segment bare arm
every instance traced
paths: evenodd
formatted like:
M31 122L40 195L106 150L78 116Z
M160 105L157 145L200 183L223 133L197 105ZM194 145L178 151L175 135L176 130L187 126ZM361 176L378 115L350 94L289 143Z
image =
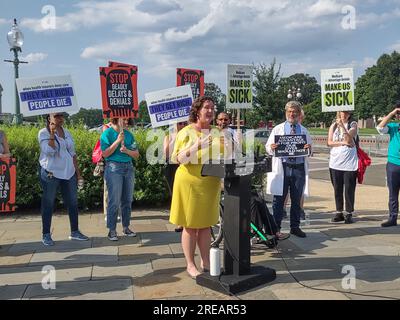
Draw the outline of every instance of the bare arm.
M329 129L328 137L328 141L327 143L328 147L338 147L346 145L348 145L349 144L345 141L346 142L338 141L334 141L333 138L334 131L336 130L337 125L335 122L334 125L333 123Z
M118 136L117 140L112 144L111 145L110 147L103 151L102 152L104 158L107 158L113 154L117 149L121 143L124 139L124 132L121 132Z
M77 157L78 156L74 155L73 160L73 162L75 169L78 180L82 178L79 168L78 164Z
M392 118L399 113L400 115L400 108L396 108L385 117L383 119L378 125L379 128L383 129Z
M3 147L4 151L3 154L0 154L0 158L1 158L5 157L3 158L9 157L11 156L8 142L5 134L3 134Z

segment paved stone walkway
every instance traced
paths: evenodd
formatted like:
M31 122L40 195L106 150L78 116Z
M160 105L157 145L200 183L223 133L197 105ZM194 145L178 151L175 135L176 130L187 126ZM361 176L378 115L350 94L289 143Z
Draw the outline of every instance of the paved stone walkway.
M135 238L121 238L117 243L108 241L102 213L83 214L80 218L80 229L91 238L88 242L76 242L68 240L69 224L67 215L54 215L52 235L56 243L55 247L45 247L40 243L41 221L39 216L20 215L0 217L0 299L124 299L128 300L167 299L193 299L202 300L241 299L379 299L353 295L351 292L400 298L400 227L384 229L378 226L386 216L387 192L385 187L358 186L356 204L357 212L356 223L351 225L328 223L333 215L332 187L328 181L311 180L311 191L318 195L307 199L305 206L311 214L311 225L303 227L308 237L304 239L293 237L280 243L280 253L260 245L254 246L252 252L252 263L274 268L277 272L277 280L234 297L225 295L197 285L186 273L184 258L180 243L180 235L174 232L174 226L168 223L168 212L160 210L134 210L132 216L132 226L139 235ZM42 272L43 266L52 266L56 271L56 289L44 290L41 281L46 275ZM342 273L343 266L353 266L356 273L356 289L344 289L341 284L346 274ZM299 285L288 272L281 255L294 276L305 285L329 291L312 290ZM289 227L286 220L284 227Z

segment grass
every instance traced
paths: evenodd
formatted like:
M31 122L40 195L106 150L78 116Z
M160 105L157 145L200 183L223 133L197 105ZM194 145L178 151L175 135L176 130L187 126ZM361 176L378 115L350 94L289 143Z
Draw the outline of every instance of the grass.
M307 128L310 134L313 135L328 135L328 128L324 129L320 128ZM374 128L362 128L364 129L359 129L359 135L363 136L370 135L377 135L378 133L376 129Z

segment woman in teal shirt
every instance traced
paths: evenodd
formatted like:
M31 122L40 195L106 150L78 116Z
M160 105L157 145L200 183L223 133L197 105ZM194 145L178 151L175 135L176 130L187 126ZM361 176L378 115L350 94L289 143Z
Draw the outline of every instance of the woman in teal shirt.
M129 119L119 119L115 118L110 120L112 124L109 129L105 130L101 136L100 140L102 152L106 162L104 176L108 190L107 227L109 229L108 238L112 241L118 241L118 236L116 230L118 208L121 208L123 231L124 235L132 237L137 235L130 229L131 205L133 200L134 180L135 173L132 159L138 158L139 154L134 136L127 128Z

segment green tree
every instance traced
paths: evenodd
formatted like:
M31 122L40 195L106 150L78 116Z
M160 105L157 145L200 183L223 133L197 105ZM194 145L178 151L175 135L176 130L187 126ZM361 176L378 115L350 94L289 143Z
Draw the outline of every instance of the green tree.
M313 77L308 74L301 73L297 73L287 77L280 79L279 89L280 95L287 97L288 90L294 88L299 88L302 95L299 101L304 105L310 104L312 102L320 98L321 93L321 89L315 77Z
M95 127L101 125L103 122L103 114L101 109L90 109L80 108L79 112L75 114L70 116L68 122L70 122L74 124L83 123L83 124L88 126L89 127Z
M147 103L145 100L142 100L139 105L138 116L138 117L137 121L142 122L146 122L150 123L151 122L150 117L148 112Z
M225 110L226 104L226 96L221 90L217 84L213 83L205 83L205 95L211 97L214 101L217 109L216 114Z
M319 127L321 123L324 123L327 127L328 125L329 127L333 120L336 115L336 113L328 112L322 112L321 96L319 96L319 97L310 103L303 106L304 114L305 112L305 117L302 124L307 127L308 126L310 126Z
M281 73L280 75L281 64L277 65L275 58L269 66L263 63L256 66L254 66L253 73L254 78L253 83L253 109L246 112L246 122L248 126L257 127L259 122L262 121L266 122L270 120L277 121L282 121L284 118L284 107L286 100L286 95L282 95L279 89L280 87Z
M386 114L392 110L396 101L400 100L400 53L395 51L391 54L384 54L378 59L376 64L366 70L366 73L357 80L355 88L355 93L356 113L362 118L367 118L373 115L381 116Z

